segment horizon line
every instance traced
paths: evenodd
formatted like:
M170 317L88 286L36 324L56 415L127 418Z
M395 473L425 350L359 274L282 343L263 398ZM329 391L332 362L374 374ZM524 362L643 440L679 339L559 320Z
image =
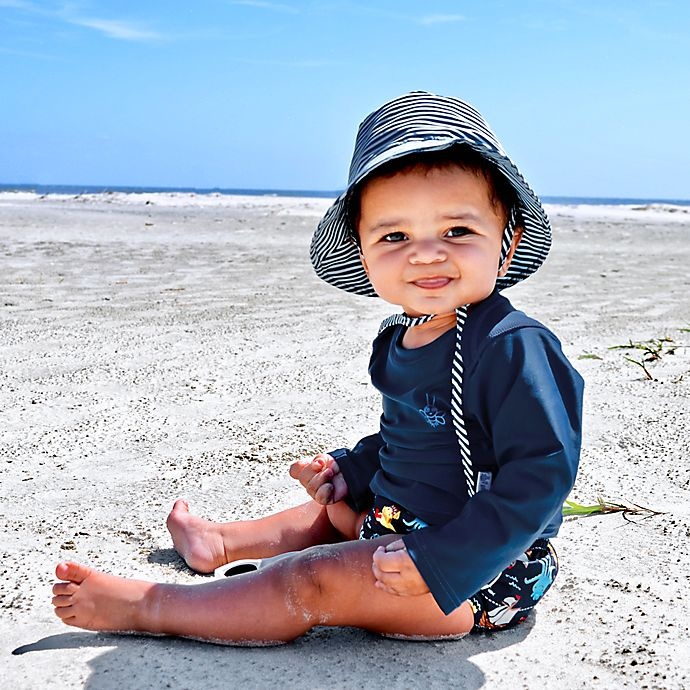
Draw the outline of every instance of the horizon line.
M75 184L29 183L0 183L0 192L25 191L32 191L38 194L93 194L120 193L175 193L214 194L264 196L277 195L298 196L315 196L319 198L338 197L345 189L331 190L245 187L205 187L183 186ZM604 196L557 194L548 194L538 197L547 204L555 200L593 200L626 203L653 202L690 205L690 198L622 196Z

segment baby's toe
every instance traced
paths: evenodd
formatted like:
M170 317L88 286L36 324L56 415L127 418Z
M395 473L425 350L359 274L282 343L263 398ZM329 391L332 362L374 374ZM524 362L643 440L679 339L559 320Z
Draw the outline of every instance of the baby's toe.
M59 582L54 584L52 590L53 594L57 596L64 595L71 595L78 590L78 585L71 582Z

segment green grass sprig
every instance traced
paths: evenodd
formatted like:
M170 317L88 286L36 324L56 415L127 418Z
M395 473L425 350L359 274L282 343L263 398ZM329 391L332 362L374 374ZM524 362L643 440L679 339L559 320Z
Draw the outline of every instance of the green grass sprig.
M582 505L570 500L566 500L562 510L563 517L585 517L600 514L621 513L624 519L630 522L637 522L631 517L637 517L644 519L664 514L663 512L655 510L627 502L614 502L598 497L595 505Z
M625 360L642 368L645 375L648 380L655 380L648 368L647 364L661 360L662 355L673 355L679 347L684 347L676 343L670 336L646 341L639 341L635 342L630 339L628 344L610 346L608 350L638 350L642 353L640 359L636 359L627 355L623 356Z

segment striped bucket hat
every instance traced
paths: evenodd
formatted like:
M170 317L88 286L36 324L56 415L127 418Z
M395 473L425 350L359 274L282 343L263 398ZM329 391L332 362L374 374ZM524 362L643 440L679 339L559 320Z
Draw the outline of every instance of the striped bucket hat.
M335 201L317 227L311 243L311 260L317 275L327 282L346 291L362 295L377 296L364 270L354 238L347 206L350 192L369 175L383 164L408 155L441 150L460 144L467 145L495 166L511 185L516 194L516 204L510 211L502 242L501 265L509 250L516 225L522 226L523 234L506 275L496 279L499 290L519 282L536 271L545 259L551 245L551 231L548 219L542 205L513 162L509 159L480 113L462 100L423 92L412 92L388 102L368 116L359 127L346 191ZM491 474L473 467L463 413L463 372L462 337L469 304L456 307L456 341L450 375L451 393L450 409L469 497L491 486ZM413 327L431 319L433 315L411 317L404 313L393 315L382 322L380 331L397 324Z
M311 243L311 261L318 276L336 287L360 295L377 296L362 266L348 214L347 199L352 189L383 164L408 155L441 150L460 144L467 145L495 166L511 185L517 196L514 221L523 228L523 234L506 275L497 279L497 286L499 290L519 282L533 273L544 261L551 245L551 230L547 216L539 200L503 149L481 114L470 105L456 98L440 96L426 92L416 91L387 102L367 117L359 127L345 192L339 196L318 225Z

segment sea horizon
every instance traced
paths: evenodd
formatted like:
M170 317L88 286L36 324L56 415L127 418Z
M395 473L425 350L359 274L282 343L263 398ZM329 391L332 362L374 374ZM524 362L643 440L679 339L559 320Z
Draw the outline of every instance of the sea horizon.
M137 194L164 193L176 193L206 195L213 194L233 196L279 196L294 197L335 198L341 194L343 190L299 190L262 188L176 187L111 185L80 185L34 184L28 183L14 184L0 183L0 192L31 192L41 195L58 194L62 195L105 194L114 193ZM681 199L650 197L595 197L559 195L555 196L544 195L540 197L543 202L549 204L576 205L631 205L662 204L690 206L690 199Z

